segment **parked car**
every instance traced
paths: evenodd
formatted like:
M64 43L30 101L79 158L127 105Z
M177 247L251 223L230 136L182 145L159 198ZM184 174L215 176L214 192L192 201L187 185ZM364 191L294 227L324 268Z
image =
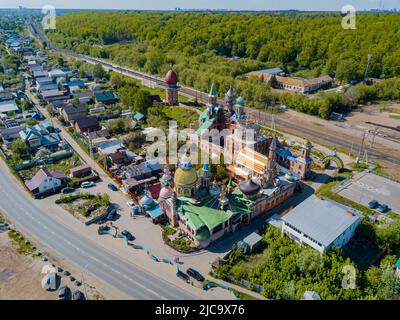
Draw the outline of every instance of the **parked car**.
M75 292L74 290L73 296L73 300L84 300L84 295L81 291L77 290Z
M368 207L372 209L374 209L378 207L379 206L379 202L375 200L371 200L368 204Z
M121 233L122 235L126 237L128 241L134 241L135 239L135 238L129 231L125 230L124 229Z
M91 181L86 181L88 182L83 182L81 185L82 188L87 188L94 187L95 185L95 183Z
M128 207L130 207L132 209L137 205L132 201L128 201L127 203Z
M185 273L179 270L176 274L177 276L178 277L187 282L191 281L190 280L189 276Z
M62 194L67 194L72 193L76 190L75 189L70 187L65 187L67 188L63 188L61 191Z
M113 191L118 191L118 189L114 184L110 183L109 182L108 187L109 189Z
M192 268L188 268L190 269L186 269L188 270L186 271L188 275L200 282L203 282L205 279L200 273Z
M103 225L99 226L98 230L98 234L101 234L101 232L108 231L110 230L110 227L106 225Z
M384 204L382 204L378 206L377 211L379 211L381 213L385 213L389 211L389 209L388 205Z
M60 300L66 300L69 292L69 288L66 286L64 286L59 289L58 298Z
M113 221L115 219L117 211L116 209L112 209L108 214L106 218L107 221Z

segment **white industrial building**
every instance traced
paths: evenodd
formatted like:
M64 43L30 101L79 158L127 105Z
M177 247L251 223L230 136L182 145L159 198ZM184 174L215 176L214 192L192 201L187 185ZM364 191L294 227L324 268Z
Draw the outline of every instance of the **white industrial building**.
M359 212L333 201L325 199L321 199L313 195L296 207L282 218L283 223L282 228L282 235L285 235L301 244L305 244L317 250L321 253L328 250L333 246L341 248L347 244L354 235L356 229L360 222Z

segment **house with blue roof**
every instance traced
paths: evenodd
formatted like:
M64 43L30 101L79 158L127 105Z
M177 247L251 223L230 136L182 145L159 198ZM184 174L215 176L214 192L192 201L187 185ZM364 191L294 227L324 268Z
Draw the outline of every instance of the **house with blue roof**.
M139 112L137 113L133 116L134 120L139 121L143 120L145 117L145 115Z
M76 81L71 81L67 82L67 86L69 87L70 91L78 90L84 88L85 86L85 82L82 80L74 80Z
M23 130L19 132L20 138L29 146L29 150L32 151L39 149L41 147L45 147L51 150L56 150L61 141L59 134L55 132L53 127L47 124L38 124L34 126L28 126Z

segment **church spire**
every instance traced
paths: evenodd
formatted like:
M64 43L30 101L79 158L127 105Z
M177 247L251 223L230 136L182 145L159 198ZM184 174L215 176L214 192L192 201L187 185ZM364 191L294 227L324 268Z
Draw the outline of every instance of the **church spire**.
M213 106L213 107L217 105L217 93L214 81L211 86L210 92L208 98L209 96L209 105Z

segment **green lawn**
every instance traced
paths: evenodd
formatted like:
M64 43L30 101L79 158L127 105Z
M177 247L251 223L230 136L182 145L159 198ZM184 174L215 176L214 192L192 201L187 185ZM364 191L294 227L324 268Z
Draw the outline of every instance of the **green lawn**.
M167 107L163 109L164 114L171 120L174 120L178 122L181 127L189 128L191 124L195 124L195 129L198 125L198 120L199 116L196 112L189 110L177 107Z

